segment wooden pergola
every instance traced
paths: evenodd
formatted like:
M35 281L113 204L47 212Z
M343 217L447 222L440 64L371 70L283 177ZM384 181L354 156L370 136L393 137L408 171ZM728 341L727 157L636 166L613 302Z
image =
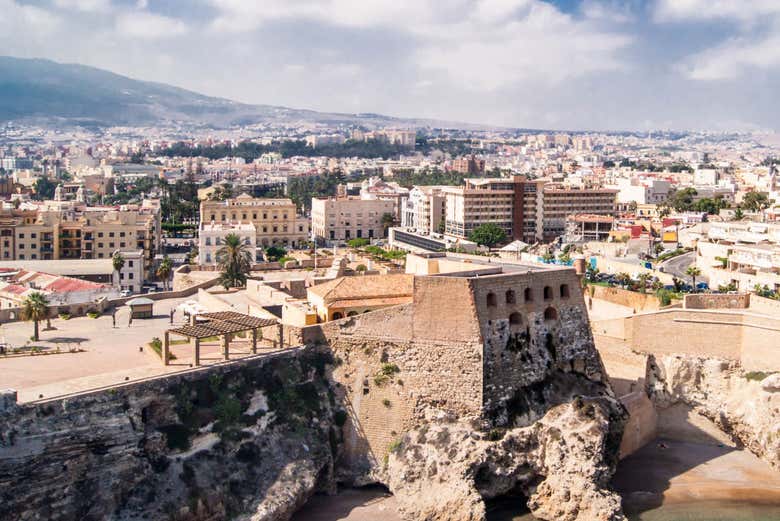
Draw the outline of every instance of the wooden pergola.
M203 338L217 337L221 338L222 352L225 360L229 360L229 346L232 335L243 332L251 332L252 353L257 353L257 343L258 331L265 327L278 326L279 348L283 348L283 333L282 324L276 319L266 319L231 311L204 313L190 316L190 324L170 329L165 332L162 353L163 363L168 366L170 359L170 335L174 334L186 337L190 340L194 339L194 365L200 365L200 343Z

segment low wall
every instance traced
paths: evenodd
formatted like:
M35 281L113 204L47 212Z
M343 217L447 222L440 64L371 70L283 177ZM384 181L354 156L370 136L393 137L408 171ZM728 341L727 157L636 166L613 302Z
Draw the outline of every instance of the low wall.
M731 294L716 294L699 293L695 294L686 294L684 297L683 307L686 309L745 309L750 306L751 298L751 294L747 293Z
M624 428L623 437L621 441L619 456L622 459L634 453L656 437L658 424L658 416L653 403L644 391L637 391L619 398L621 402L625 407L630 416Z
M660 303L657 297L652 294L635 292L615 287L608 287L596 285L589 285L586 291L590 295L589 291L593 290L593 298L607 301L616 304L632 308L637 312L644 311L651 311L660 309Z
M768 299L754 294L750 296L750 302L749 311L757 313L780 317L780 300Z
M626 339L635 351L646 354L663 355L683 354L700 357L712 357L739 361L746 371L780 371L780 322L777 318L738 311L671 309L656 312L639 314L625 318Z

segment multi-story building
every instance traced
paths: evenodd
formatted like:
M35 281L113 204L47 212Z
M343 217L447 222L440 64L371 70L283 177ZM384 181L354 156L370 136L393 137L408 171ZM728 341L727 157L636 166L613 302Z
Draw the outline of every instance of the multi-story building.
M200 265L213 265L217 264L217 253L224 244L224 240L230 234L238 236L245 248L252 256L252 260L256 262L258 260L256 227L252 222L246 223L201 223L199 230L199 242L198 257Z
M11 260L109 259L117 252L131 254L139 250L143 252L142 258L144 277L152 277L154 255L160 251L161 237L160 208L157 201L146 201L141 205L125 205L118 207L90 207L82 203L71 201L47 201L33 209L11 210L0 210L0 260Z
M444 186L419 186L411 189L407 197L403 199L401 211L401 226L424 235L444 231L444 224L446 216L446 198L443 192Z
M268 198L253 198L245 193L235 198L222 201L205 200L201 202L200 209L201 227L206 224L235 225L250 224L254 225L256 235L255 244L259 247L273 246L298 247L307 242L310 235L310 224L307 218L298 214L296 205L289 199L285 198L272 199Z
M545 179L529 180L522 175L509 178L467 179L464 187L445 188L446 208L445 233L456 237L467 238L475 228L488 223L496 224L504 230L508 238L531 243L541 240L548 241L564 234L567 216L579 213L595 215L613 215L615 210L615 198L617 191L610 189L574 188L558 183L551 183Z
M476 175L483 174L485 170L485 160L480 158L476 158L473 154L468 157L463 157L453 160L452 164L452 168L454 171L468 175Z
M317 241L345 241L355 238L364 238L369 239L383 237L388 223L385 215L394 216L394 201L389 200L342 196L342 197L312 198L312 233Z
M387 182L378 177L372 177L361 184L360 196L364 199L379 199L392 201L394 206L393 216L396 222L400 222L402 217L401 215L402 201L409 195L409 189L402 187L397 183L393 182Z

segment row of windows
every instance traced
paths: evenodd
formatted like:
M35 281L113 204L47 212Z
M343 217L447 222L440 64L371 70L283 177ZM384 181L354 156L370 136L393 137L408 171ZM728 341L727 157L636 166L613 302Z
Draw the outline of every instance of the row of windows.
M248 214L243 212L242 216L242 220L248 220ZM258 214L253 212L252 217L253 221L258 219ZM220 217L222 222L226 220L226 214L222 213ZM237 220L237 214L232 212L231 217L232 220ZM263 221L264 220L268 219L268 214L263 212L262 217ZM210 219L215 222L216 219L216 214L211 214ZM272 219L278 219L278 214L272 214ZM288 214L282 214L282 219L288 219Z
M497 295L493 292L488 292L486 299L486 303L488 307L496 307L498 303ZM516 304L517 302L515 291L510 289L505 292L505 304ZM561 284L558 289L559 297L563 299L568 299L570 295L568 284ZM553 300L554 296L554 289L550 286L545 286L543 290L543 299L546 301ZM524 302L528 303L534 300L533 292L532 288L524 288Z

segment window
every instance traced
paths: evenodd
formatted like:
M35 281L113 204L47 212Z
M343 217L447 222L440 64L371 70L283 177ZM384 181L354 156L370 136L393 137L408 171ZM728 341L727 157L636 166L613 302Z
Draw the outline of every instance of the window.
M119 236L121 237L125 237L125 232L120 232Z
M25 255L24 254L20 254L19 257L20 260L24 260L25 259Z
M23 249L25 248L25 244L19 244L19 249Z
M128 262L128 267L132 268L134 264L133 265L134 261L130 260Z
M515 312L515 313L510 314L509 318L509 322L511 326L515 326L523 324L522 323L522 317L520 313Z
M562 284L560 287L560 297L563 299L568 299L569 297L569 288L568 284Z
M109 248L113 248L112 249L115 247L115 243L111 242L110 244L109 242Z
M32 254L31 257L31 259L37 259L37 255L36 254Z
M115 234L114 232L109 232L108 236L110 237L108 238L112 238L116 235Z
M104 247L104 243L100 242L98 244L98 248L102 248Z
M545 286L543 292L543 296L544 300L552 300L553 298L553 292L551 287L549 286Z
M531 288L525 288L524 291L524 302L532 302L533 300L533 292Z
M550 306L551 307L546 308L544 312L544 320L547 321L552 321L557 320L558 316L557 311L554 307Z
M24 239L25 235L22 233L21 232L18 236L19 239Z
M101 238L104 236L103 232L98 232L98 237Z
M130 280L134 279L134 275L131 271L128 275L129 279L132 279Z
M210 237L206 237L205 240L205 245L210 246L211 244L211 239Z
M507 304L515 304L516 302L515 292L511 289L506 291L505 298Z
M490 291L487 295L486 299L486 303L488 307L496 307L497 305L497 299L495 293L491 292Z
M125 242L121 242L120 244L120 248L125 248L126 244Z
M33 239L36 239L37 238L37 234L35 233L31 233L30 237Z

